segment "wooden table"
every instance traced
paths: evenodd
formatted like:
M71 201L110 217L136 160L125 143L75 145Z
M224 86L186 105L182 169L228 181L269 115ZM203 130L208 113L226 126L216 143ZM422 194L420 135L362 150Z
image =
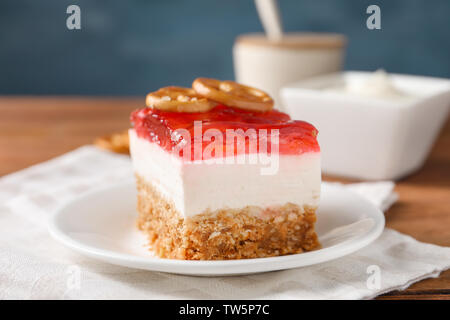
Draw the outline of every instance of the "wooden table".
M0 176L55 157L82 145L91 143L95 137L125 129L129 126L129 115L132 110L143 106L144 98L102 98L68 97L0 97ZM398 182L396 189L401 199L386 213L387 226L409 235L421 241L450 247L450 121L448 121L441 133L426 164L418 173ZM415 284L402 292L392 292L382 296L378 299L450 299L450 269L437 278L425 280ZM348 182L349 181L333 177L324 177L331 180Z

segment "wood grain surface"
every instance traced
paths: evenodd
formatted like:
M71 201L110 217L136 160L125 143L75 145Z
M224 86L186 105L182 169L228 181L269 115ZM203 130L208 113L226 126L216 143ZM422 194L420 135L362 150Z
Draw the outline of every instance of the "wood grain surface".
M142 107L144 103L144 98L116 98L58 97L0 97L0 176L13 172L52 158L91 142L97 137L122 130L129 127L129 115L132 110ZM450 121L447 121L424 167L418 172L397 182L396 190L399 194L399 200L386 214L387 226L413 237L420 241L446 246L450 246ZM383 295L378 299L450 299L450 269L437 278L424 280L400 292L393 292ZM325 180L354 182L349 180L325 176Z

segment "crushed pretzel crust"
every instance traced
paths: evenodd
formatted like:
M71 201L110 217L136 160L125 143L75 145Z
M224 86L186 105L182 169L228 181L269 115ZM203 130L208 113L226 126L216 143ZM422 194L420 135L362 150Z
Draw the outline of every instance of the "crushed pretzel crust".
M164 258L190 260L215 260L238 259L266 257L299 253L316 249L320 247L317 236L314 230L314 224L316 220L315 208L303 207L289 203L276 208L264 209L252 206L239 209L225 209L212 212L204 212L193 217L183 218L171 202L167 201L154 187L137 175L138 203L138 228L148 235L150 248L157 256Z

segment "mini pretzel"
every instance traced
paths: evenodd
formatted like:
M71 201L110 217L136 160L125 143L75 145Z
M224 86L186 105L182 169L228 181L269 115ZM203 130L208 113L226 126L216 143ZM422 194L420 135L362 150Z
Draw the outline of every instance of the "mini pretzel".
M97 138L94 143L97 147L117 153L129 154L129 143L128 130L122 132L109 135Z
M178 112L207 112L215 106L214 102L210 101L206 98L199 95L192 89L172 86L162 88L155 92L149 93L146 98L146 106L160 110Z
M270 111L273 107L274 102L268 94L258 89L239 84L233 81L222 81L214 79L202 78L197 78L193 83L193 89L200 95L223 104L234 107L247 110L261 112Z

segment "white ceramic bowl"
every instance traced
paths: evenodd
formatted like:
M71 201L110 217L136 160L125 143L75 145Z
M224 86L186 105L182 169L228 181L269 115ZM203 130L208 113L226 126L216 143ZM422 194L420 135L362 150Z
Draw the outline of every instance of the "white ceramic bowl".
M423 165L440 129L447 119L450 103L450 80L446 79L392 74L390 78L395 87L414 96L410 99L381 99L324 90L326 88L350 81L360 81L372 74L367 72L344 72L319 77L284 87L281 91L285 109L293 119L305 120L316 126L319 131L318 137L322 152L322 168L325 173L360 179L376 180L387 179L398 179L418 169Z

